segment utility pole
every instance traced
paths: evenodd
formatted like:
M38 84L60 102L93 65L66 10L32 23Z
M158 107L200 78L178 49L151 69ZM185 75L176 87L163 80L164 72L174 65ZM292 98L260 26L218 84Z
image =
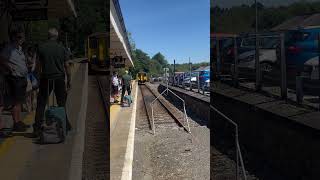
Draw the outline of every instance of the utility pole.
M189 56L189 61L190 75L190 92L192 90L192 86L191 79L192 75L191 77L191 61Z
M175 74L175 59L174 59L173 72L173 85L175 85L175 77L176 79Z

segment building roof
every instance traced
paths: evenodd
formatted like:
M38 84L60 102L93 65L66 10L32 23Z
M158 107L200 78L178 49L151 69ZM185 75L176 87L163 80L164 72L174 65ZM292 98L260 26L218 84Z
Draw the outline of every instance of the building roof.
M201 67L195 70L195 71L199 71L210 70L210 66L203 66L205 67Z
M297 16L292 18L285 21L279 25L271 29L273 31L277 31L292 30L300 28L305 28L317 26L320 26L320 13L316 13L318 14L307 15Z
M237 34L223 33L211 33L210 36L210 38L224 38L237 37Z

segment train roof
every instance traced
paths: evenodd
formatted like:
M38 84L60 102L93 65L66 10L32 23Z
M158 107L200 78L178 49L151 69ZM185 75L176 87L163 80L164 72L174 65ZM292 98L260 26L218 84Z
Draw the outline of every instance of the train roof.
M106 32L97 32L92 34L91 34L87 37L104 37L108 36L108 33Z

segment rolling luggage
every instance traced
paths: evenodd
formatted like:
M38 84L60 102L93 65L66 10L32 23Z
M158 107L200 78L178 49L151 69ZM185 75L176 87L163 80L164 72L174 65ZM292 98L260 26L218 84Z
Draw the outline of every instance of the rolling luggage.
M40 143L43 144L51 144L60 143L64 142L66 135L66 129L67 119L66 112L64 107L59 107L54 105L54 96L52 96L52 105L48 105L50 104L49 99L50 94L49 93L49 88L50 80L48 80L48 99L47 108L45 112L45 118L42 125L41 124L40 135ZM53 87L52 91L54 94L54 79L53 82Z

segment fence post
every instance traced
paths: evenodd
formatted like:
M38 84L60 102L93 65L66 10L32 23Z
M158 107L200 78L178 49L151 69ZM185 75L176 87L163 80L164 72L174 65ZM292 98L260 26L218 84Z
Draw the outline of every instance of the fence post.
M301 76L296 76L296 99L298 104L301 104L303 100L303 80Z
M234 86L237 87L238 87L238 54L237 43L237 39L238 38L234 37Z
M201 72L197 72L197 85L198 93L200 93L200 82L199 73Z
M218 77L221 73L221 64L220 49L220 43L219 38L216 38L217 43L216 44L217 58L217 71Z
M281 33L280 38L281 50L280 48L281 58L281 95L282 99L287 99L287 79L286 74L287 76L286 69L286 64L285 49L285 45L284 41L285 37L284 33Z
M256 44L255 51L255 64L256 74L256 78L255 87L256 91L259 91L261 88L261 76L260 67L259 52L259 37L257 31L256 34L256 39L255 39L256 41L255 46Z
M183 77L182 84L183 89L185 89L185 81L184 83L185 77L185 73L183 73Z
M318 80L320 83L320 33L318 33ZM320 111L320 94L318 97L319 103L319 107L318 108Z
M205 84L203 84L202 87L202 93L204 96L205 92Z

